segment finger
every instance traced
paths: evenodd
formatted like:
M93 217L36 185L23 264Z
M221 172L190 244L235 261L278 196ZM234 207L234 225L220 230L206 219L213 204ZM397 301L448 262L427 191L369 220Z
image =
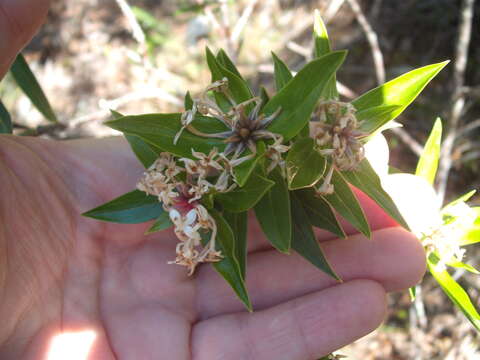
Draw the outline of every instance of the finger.
M377 230L370 241L361 235L356 235L344 240L337 239L320 243L327 258L339 276L345 281L356 279L369 279L377 281L388 291L394 291L414 285L421 279L425 270L425 256L422 246L413 235L399 228ZM260 309L277 304L302 295L332 286L337 282L322 272L295 253L288 256L279 253L274 250L249 255L248 259L247 278L247 286L255 309ZM231 289L211 269L202 267L198 273L198 300L199 312L205 318L224 313L236 312L242 310L242 305L235 297Z
M49 0L0 0L0 79L4 76L17 54L21 49L32 37L44 20L46 16L50 2Z
M194 327L192 335L193 352L197 360L234 359L287 359L292 360L317 359L367 334L379 326L384 317L386 303L385 292L382 286L371 280L355 280L304 296L262 311L251 313L240 313L220 316L201 322Z

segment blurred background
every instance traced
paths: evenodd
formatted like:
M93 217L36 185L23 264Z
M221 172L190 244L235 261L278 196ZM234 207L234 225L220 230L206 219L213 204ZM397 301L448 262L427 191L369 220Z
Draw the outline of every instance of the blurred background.
M257 93L261 84L273 93L271 49L296 72L312 57L313 9L318 8L327 25L333 49L349 49L348 58L338 74L339 87L342 98L348 101L383 82L415 68L448 59L453 60L397 120L405 126L385 132L391 148L391 165L405 172L413 172L420 153L436 117L441 117L446 129L441 163L436 186L447 202L470 190L479 188L480 176L480 3L473 0L406 0L402 1L372 0L243 0L239 1L219 0L79 0L75 1L54 1L47 22L23 53L43 88L58 118L58 123L48 122L35 108L9 75L0 83L0 97L12 115L15 133L59 139L109 136L117 133L101 124L110 117L110 108L125 114L182 111L186 89L195 94L211 81L204 57L205 45L217 51L221 46L227 51ZM340 351L351 359L365 360L480 359L480 337L435 284L427 277L418 300L412 305L407 292L391 296L388 319L383 326L372 334ZM474 303L478 305L480 297L480 280L461 271L453 274L468 291ZM480 252L470 246L466 257L472 265L479 265ZM478 195L472 200L478 207L480 200Z

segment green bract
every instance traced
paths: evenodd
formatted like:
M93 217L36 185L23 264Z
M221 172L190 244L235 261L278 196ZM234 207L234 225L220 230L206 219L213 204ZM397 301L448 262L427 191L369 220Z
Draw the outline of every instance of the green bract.
M367 237L371 236L370 226L356 195L360 190L370 197L403 227L407 225L392 199L383 189L380 179L364 156L363 146L376 132L387 127L410 104L433 77L445 66L446 62L414 70L362 95L351 104L339 101L336 86L336 73L347 55L347 51L332 51L324 24L316 12L314 33L315 57L293 76L285 63L272 52L276 93L268 94L263 86L256 95L224 50L215 53L206 49L206 61L211 73L211 83L199 94L185 93L185 111L180 113L132 115L126 116L113 112L114 120L107 122L108 126L123 132L136 156L146 169L135 190L83 214L97 220L125 223L154 222L145 229L151 233L174 227L179 242L172 262L186 266L190 275L198 264L210 262L231 287L248 309L252 309L245 283L247 273L247 234L248 212L255 215L265 236L274 248L285 254L295 251L329 276L340 281L333 264L329 263L315 237L313 227L321 228L341 237L347 237L337 217L341 216ZM418 170L431 180L434 168ZM467 232L463 241L470 244L475 233ZM8 121L4 120L0 124L8 128ZM433 144L427 148L437 149Z

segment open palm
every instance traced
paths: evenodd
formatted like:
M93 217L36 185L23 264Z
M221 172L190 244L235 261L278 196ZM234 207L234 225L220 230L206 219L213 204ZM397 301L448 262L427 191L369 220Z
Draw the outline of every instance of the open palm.
M326 231L318 234L324 250L345 283L336 283L295 254L283 255L272 249L262 237L256 225L250 226L247 282L255 312L246 312L229 287L210 266L200 266L194 276L188 277L183 267L167 264L174 256L176 238L169 230L145 237L143 233L148 225L118 225L103 223L81 217L80 213L132 189L141 170L122 139L61 142L3 136L0 140L0 180L2 185L0 246L6 250L6 280L0 304L0 316L7 324L0 332L0 359L43 359L53 338L61 332L95 331L96 335L88 359L316 359L373 330L384 318L385 292L406 288L417 282L424 272L424 256L420 244L410 235L397 227L368 199L361 200L374 229L373 240L368 240L347 228L352 235L346 240L333 239Z

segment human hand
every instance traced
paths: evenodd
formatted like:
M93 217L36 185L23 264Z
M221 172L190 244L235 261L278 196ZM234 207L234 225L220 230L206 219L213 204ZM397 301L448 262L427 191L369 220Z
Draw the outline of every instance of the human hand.
M166 357L174 359L241 359L315 359L336 349L375 329L383 319L385 308L385 292L400 290L415 284L423 274L425 267L423 249L413 236L394 225L372 201L360 196L374 231L371 241L347 227L350 237L344 240L334 239L326 231L318 234L323 250L344 282L339 285L297 255L285 256L271 249L256 225L250 228L247 284L256 312L246 313L234 294L210 266L201 265L193 277L188 277L183 267L167 264L174 254L177 238L168 231L144 237L145 225L121 225L101 223L79 216L82 212L133 188L142 170L131 155L127 144L119 139L58 142L7 136L0 138L0 180L3 186L0 214L3 226L0 242L8 257L4 262L6 278L0 311L0 316L7 325L0 330L0 359L40 359L45 356L52 338L63 332L95 331L96 336L90 351L89 359L156 359Z
M248 315L229 288L209 266L201 266L194 277L187 277L183 268L165 263L172 258L177 240L170 231L144 237L145 225L121 225L103 224L80 217L80 213L133 188L141 170L123 140L85 140L59 143L35 139L0 136L0 181L2 185L0 247L0 319L0 359L46 359L52 339L60 334L71 333L76 341L87 331L94 332L95 338L89 350L89 359L156 359L166 357L173 359L233 359L240 358L267 359L314 359L358 338L378 326L384 315L385 292L403 289L417 282L422 275L425 267L422 247L411 235L396 227L376 205L362 195L362 202L375 232L371 241L347 229L351 236L346 240L335 240L326 232L317 233L322 246L344 283L338 285L296 255L284 256L273 251L254 225L250 230L248 285L256 312ZM46 0L0 0L0 79L7 70L17 52L30 38L44 17L48 4ZM79 349L69 342L70 353L62 357L71 359L79 355Z

